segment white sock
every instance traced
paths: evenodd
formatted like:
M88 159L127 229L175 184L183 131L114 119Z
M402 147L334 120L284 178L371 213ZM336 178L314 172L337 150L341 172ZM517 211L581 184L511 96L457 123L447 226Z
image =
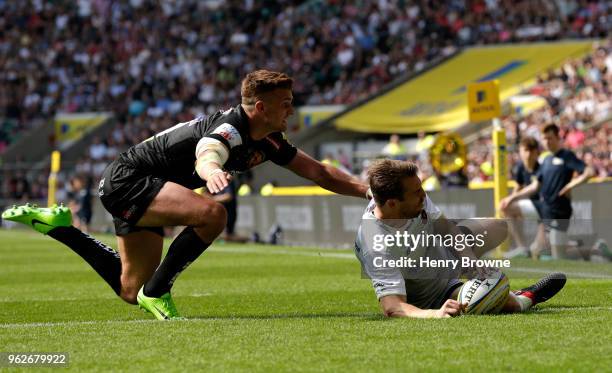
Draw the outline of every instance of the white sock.
M521 295L517 295L512 292L510 292L510 296L514 298L515 300L519 305L521 309L521 312L525 312L531 308L533 304L532 300L528 297Z

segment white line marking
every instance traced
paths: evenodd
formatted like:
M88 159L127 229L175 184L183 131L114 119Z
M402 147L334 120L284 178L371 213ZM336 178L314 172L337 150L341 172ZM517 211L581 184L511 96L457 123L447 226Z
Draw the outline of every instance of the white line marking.
M159 320L151 319L147 319L145 320L102 320L96 321L92 320L86 321L75 321L53 322L22 323L0 324L0 329L8 329L26 327L40 327L63 326L88 325L105 324L116 324L147 323L156 322ZM196 319L191 321L197 321Z
M40 302L51 301L55 302L70 301L82 301L93 300L97 301L102 300L112 300L117 297L111 296L105 296L107 297L89 298L70 297L60 298L47 298L43 297L29 298L20 298L19 301L22 302L28 301L35 302ZM212 296L214 293L193 293L184 295L186 297L205 297ZM0 298L0 303L15 302L15 298Z
M578 272L568 272L560 270L559 271L564 273L570 277L579 277L601 279L612 279L612 275L598 274L600 273ZM539 269L537 268L515 267L511 267L507 270L513 271L529 273L540 273L544 274L546 273L550 273L552 269L547 269L543 268Z
M547 313L552 312L575 311L601 310L603 310L612 311L612 307L598 306L588 306L582 307L576 306L578 307L553 307L538 309L534 309L535 312L540 312Z

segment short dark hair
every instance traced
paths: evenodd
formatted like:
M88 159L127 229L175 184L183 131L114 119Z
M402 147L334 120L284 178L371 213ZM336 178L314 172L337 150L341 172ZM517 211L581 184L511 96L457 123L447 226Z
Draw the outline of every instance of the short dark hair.
M553 123L545 125L541 130L541 133L544 134L549 132L553 132L558 138L559 136L560 128L555 124Z
M532 137L528 136L522 138L519 144L519 146L523 147L530 151L538 150L539 149L539 145L536 139Z
M412 177L417 175L418 167L413 163L408 161L390 160L386 159L377 161L370 166L368 171L369 183L375 202L379 205L384 205L390 199L395 199L402 200L404 193L402 181L405 177Z
M293 83L293 79L286 74L279 72L264 70L256 70L246 75L246 76L242 81L241 88L242 104L247 105L251 105L255 104L257 100L261 98L259 95L279 89L292 89Z

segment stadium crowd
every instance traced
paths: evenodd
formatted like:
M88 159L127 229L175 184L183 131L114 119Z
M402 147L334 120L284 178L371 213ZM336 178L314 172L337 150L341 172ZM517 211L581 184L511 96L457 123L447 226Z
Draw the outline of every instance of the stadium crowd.
M546 105L524 116L517 114L510 115L503 119L503 124L506 130L509 144L517 144L519 136L530 136L540 140L541 136L540 129L543 124L554 123L559 126L567 148L576 152L577 156L595 169L598 177L612 176L611 142L612 132L610 126L612 111L612 39L605 43L595 47L594 51L583 59L571 60L564 63L562 67L548 72L539 77L537 84L524 93L539 96L546 100ZM492 174L487 166L492 163L492 148L490 136L484 136L471 145L469 153L468 178L472 181L484 181L492 179ZM510 161L512 166L518 159L518 152L510 152Z
M0 154L7 145L41 118L48 120L57 112L114 111L119 123L108 139L96 139L76 167L77 172L99 175L105 164L119 152L173 123L235 104L239 99L239 80L249 71L257 67L284 71L295 78L295 104L347 104L365 97L402 74L420 70L435 58L453 53L457 47L476 44L600 37L608 36L612 23L612 9L605 1L571 0L456 0L450 1L364 0L357 2L329 0L293 1L158 1L132 0L125 2L94 0L48 2L33 0L21 2L0 2L0 116L3 122L0 131ZM584 118L585 100L600 100L609 90L609 61L609 47L604 57L595 57L588 66L571 65L556 79L545 78L538 86L551 103L553 114L569 103L577 107L578 112L567 116L566 127L574 141L580 140L580 125L571 118ZM27 197L35 198L46 193L33 185L46 178L35 175L28 180L24 172L13 170L3 176L1 196L20 197L24 182ZM582 146L588 146L596 161L609 169L609 159L602 162L599 149L608 135L599 132L594 136L585 136ZM477 171L468 170L471 178L481 177ZM530 122L520 122L521 127L530 128ZM538 113L527 117L535 123ZM488 157L485 151L473 157ZM599 139L596 148L591 142Z

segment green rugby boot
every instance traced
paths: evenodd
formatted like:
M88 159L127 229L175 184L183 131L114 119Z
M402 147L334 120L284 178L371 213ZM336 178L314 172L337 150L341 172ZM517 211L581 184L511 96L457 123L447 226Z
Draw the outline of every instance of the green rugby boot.
M68 227L72 225L72 217L70 209L61 204L60 206L54 205L51 207L43 208L29 204L18 206L14 205L13 207L6 210L2 213L2 219L21 223L30 226L37 231L46 235L51 230L57 227Z
M186 319L180 316L169 292L158 298L148 297L143 293L144 285L139 291L137 297L137 301L140 309L153 314L158 320L184 320Z

